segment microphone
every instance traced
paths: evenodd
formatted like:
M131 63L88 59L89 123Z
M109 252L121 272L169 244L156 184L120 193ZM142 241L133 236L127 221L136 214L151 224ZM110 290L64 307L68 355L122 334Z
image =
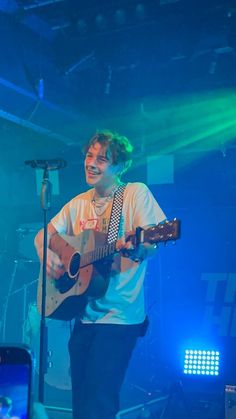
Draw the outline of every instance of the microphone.
M54 159L40 160L34 159L36 160L28 160L24 162L27 165L31 166L32 168L41 169L54 170L58 170L62 168L66 167L67 163L65 160L61 159Z

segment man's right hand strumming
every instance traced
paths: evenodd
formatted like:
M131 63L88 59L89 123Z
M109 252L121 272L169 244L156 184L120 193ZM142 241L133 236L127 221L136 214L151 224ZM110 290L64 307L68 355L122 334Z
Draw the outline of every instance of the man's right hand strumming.
M47 248L47 257L46 272L48 277L56 279L60 278L64 273L65 271L64 266L61 261L58 255L54 252L48 247ZM36 236L34 242L37 253L41 264L43 263L43 245L44 231L45 230L41 229ZM48 226L48 238L47 242L49 246L51 235L56 234L57 234L57 232L54 227L50 223Z

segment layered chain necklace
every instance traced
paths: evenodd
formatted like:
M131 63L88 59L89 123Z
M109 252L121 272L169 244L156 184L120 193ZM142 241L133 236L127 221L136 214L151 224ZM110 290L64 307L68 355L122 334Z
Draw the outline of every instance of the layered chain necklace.
M100 216L105 212L108 207L108 206L112 201L115 194L120 184L113 186L112 190L109 195L103 197L97 196L95 194L95 189L92 199L92 203L94 207L95 213L99 216Z

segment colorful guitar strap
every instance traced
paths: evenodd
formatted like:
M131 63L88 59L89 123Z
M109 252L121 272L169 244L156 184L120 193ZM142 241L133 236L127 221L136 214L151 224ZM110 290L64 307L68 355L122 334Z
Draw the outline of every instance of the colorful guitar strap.
M123 204L124 190L125 192L126 184L122 183L118 188L116 192L115 193L112 207L110 220L108 229L107 242L107 243L111 243L116 241L118 236L119 229Z

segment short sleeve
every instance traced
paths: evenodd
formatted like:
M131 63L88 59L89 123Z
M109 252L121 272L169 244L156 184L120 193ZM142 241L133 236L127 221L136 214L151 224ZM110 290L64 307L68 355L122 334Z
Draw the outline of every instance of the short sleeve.
M166 219L166 217L164 213L150 190L145 184L141 183L137 183L133 185L135 185L132 202L133 208L133 222L134 228L139 227L137 226L144 227L158 224Z
M55 229L61 234L71 234L72 232L72 227L70 209L70 203L69 201L51 220L51 222Z

